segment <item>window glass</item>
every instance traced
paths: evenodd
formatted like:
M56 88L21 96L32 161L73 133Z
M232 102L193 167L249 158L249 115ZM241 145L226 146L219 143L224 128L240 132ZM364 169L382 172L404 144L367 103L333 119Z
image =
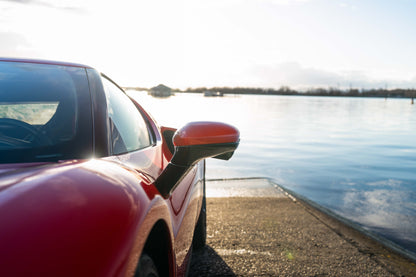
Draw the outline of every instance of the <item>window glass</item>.
M84 98L89 99L88 83L84 69L76 67L22 62L8 62L2 61L0 65L0 163L15 162L26 162L74 158L86 155L84 146L90 144L89 137L83 135L84 144L80 145L77 134L82 131L79 127L78 114L79 110L78 105L84 102ZM89 118L83 117L84 122L89 122ZM78 146L75 150L74 145Z
M43 125L49 121L53 116L56 112L59 102L42 102L27 104L29 103L13 103L12 104L6 103L0 103L0 118L10 118L22 121L32 125Z
M101 78L103 79L104 88L107 100L108 113L110 124L110 129L112 140L113 154L120 154L148 147L151 143L149 134L146 123L139 111L130 99L115 85L110 81L105 78Z

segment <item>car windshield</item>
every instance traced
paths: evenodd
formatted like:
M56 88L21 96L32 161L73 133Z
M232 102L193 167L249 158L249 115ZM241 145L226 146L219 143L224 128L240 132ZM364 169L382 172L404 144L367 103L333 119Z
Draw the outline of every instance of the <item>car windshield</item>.
M68 154L75 155L76 149L69 149L77 135L79 119L78 108L80 89L88 88L85 69L77 67L43 64L15 62L0 62L0 162L25 162L49 160L57 160L67 158Z

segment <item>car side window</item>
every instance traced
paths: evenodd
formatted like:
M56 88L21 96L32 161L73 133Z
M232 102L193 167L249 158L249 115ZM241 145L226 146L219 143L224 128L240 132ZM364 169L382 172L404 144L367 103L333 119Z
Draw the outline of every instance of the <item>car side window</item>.
M148 130L147 125L138 109L122 90L120 90L117 86L103 76L103 81L104 89L107 101L107 105L112 143L113 155L121 154L141 149L151 145L150 135Z

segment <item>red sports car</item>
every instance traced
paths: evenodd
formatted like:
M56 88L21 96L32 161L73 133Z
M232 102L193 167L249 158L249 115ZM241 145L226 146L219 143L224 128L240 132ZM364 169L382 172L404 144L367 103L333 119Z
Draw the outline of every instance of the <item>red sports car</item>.
M239 143L239 131L228 124L210 122L193 122L179 129L159 127L140 105L126 95L124 91L106 76L85 65L46 61L2 58L0 65L0 276L181 276L186 274L193 248L202 248L205 243L205 158L212 157L229 160Z

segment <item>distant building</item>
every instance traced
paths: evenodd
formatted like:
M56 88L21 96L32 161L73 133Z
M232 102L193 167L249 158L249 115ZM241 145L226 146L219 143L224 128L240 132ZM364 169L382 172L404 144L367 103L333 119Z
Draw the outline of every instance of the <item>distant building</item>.
M218 91L205 91L204 94L204 96L210 97L211 96L223 96L223 93Z
M172 95L172 89L162 84L159 84L159 85L150 89L149 94L156 97L167 97Z

